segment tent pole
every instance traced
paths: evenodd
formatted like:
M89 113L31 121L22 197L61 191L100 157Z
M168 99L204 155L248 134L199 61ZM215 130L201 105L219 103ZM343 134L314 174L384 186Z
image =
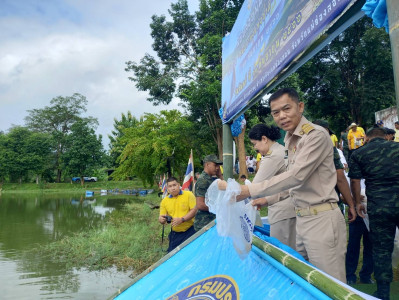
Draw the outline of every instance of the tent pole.
M386 0L388 17L389 27L389 33L391 45L392 59L393 68L394 74L395 87L396 95L396 104L397 114L399 117L399 1L395 0Z
M224 179L226 180L229 178L233 178L233 140L231 131L230 124L223 124L223 161Z

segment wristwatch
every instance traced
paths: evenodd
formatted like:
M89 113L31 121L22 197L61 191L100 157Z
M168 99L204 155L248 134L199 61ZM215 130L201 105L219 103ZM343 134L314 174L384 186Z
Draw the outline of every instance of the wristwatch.
M185 222L185 220L183 216L182 218L182 222Z

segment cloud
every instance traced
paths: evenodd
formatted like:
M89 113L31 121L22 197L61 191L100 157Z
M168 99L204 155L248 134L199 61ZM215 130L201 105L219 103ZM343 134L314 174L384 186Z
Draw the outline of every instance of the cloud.
M97 132L103 135L104 146L108 144L107 134L111 132L114 118L120 118L121 113L126 113L129 109L137 118L146 112L155 113L162 109L171 109L178 108L178 101L174 100L169 106L154 107L146 100L146 93L137 91L133 82L128 80L129 74L125 72L125 62L130 60L137 61L147 52L151 52L151 39L149 25L153 14L166 14L171 4L164 0L144 1L74 1L70 0L60 1L3 1L0 5L0 37L2 41L0 52L0 108L2 114L0 121L0 130L6 131L12 124L23 125L27 110L47 106L52 98L59 96L70 96L76 92L86 96L88 100L88 115L98 118L100 124ZM193 0L189 5L194 6L199 1Z

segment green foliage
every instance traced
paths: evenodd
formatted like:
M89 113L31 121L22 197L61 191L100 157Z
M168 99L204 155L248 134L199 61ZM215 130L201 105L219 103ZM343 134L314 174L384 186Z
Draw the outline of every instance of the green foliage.
M38 176L42 175L49 166L51 151L51 138L48 134L33 132L24 127L14 127L10 129L9 133L0 135L0 169L2 180L4 180L6 176L11 181L17 181L22 182L22 179L28 177L29 173L32 173Z
M102 166L104 152L101 140L102 140L101 134L98 138L93 128L90 127L88 120L81 120L74 123L71 127L71 133L66 136L65 145L65 152L62 157L64 168L69 176L73 176L77 175L81 177L86 176L91 176L95 169ZM83 180L81 180L82 184Z
M124 136L120 139L127 144L119 159L119 166L112 175L116 180L136 175L146 184L153 185L155 174L162 174L167 172L170 167L174 176L182 176L185 171L190 150L195 136L193 136L194 124L187 119L183 114L175 109L170 111L162 111L158 114L145 114L136 127L126 129Z
M122 138L126 129L129 128L133 128L138 125L138 120L133 116L129 110L127 114L121 113L121 120L114 118L114 130L112 130L111 135L108 135L110 142L109 146L110 148L110 154L111 162L112 166L117 166L117 160L126 145L126 142L122 142Z
M373 28L370 18L362 18L349 28L301 68L299 69L300 85L305 95L306 109L313 118L324 118L328 119L332 128L339 132L344 129L352 122L356 122L365 127L371 126L374 122L374 112L388 107L394 104L395 95L393 78L392 59L388 34L382 29Z
M50 134L52 137L53 145L53 150L55 154L54 162L54 166L57 170L57 182L61 181L62 165L61 158L65 150L65 145L67 137L71 130L72 125L77 122L83 120L92 126L94 126L98 123L96 119L91 117L85 118L81 117L82 113L86 112L87 98L81 95L76 93L71 96L67 97L58 96L50 101L50 105L40 109L27 110L29 114L25 119L27 127L35 131Z
M221 100L221 53L222 37L231 30L243 1L219 0L201 0L198 12L194 15L189 12L186 0L179 0L168 9L171 21L167 21L166 16L152 16L151 35L153 39L153 49L159 59L147 54L137 63L128 61L126 71L134 73L129 79L135 82L137 89L150 93L147 99L155 105L161 104L169 104L175 95L183 102L183 106L189 114L191 120L197 123L198 134L203 140L213 141L217 146L220 155L222 151L222 139L221 120L218 113Z

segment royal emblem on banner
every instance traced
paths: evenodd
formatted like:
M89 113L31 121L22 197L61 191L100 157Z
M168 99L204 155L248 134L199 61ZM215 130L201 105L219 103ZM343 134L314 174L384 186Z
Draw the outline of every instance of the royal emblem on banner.
M223 275L218 275L214 276L208 277L189 286L183 289L171 296L166 299L169 300L175 300L194 299L209 300L213 299L226 300L239 300L239 290L237 285L233 278L229 276Z

